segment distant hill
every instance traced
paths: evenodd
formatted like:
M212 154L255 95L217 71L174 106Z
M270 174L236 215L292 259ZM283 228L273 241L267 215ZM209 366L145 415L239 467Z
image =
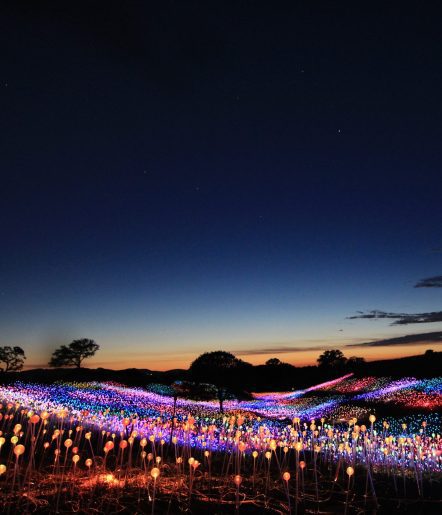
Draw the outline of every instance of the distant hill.
M442 375L442 352L430 352L425 354L400 358L367 362L363 368L364 375L401 377L406 376L413 376L419 378L430 378Z
M0 380L9 382L18 380L29 382L36 382L44 384L51 384L58 381L73 382L110 381L124 384L130 386L144 386L154 382L167 384L179 379L185 379L187 376L187 371L178 369L167 371L152 371L148 369L142 369L132 368L121 370L116 370L101 368L85 368L65 368L43 369L44 368L26 370L18 373L12 373L2 376L0 374Z
M393 359L375 361L364 363L355 370L344 368L337 370L324 370L315 366L297 367L285 364L281 366L271 366L265 365L251 366L247 372L241 376L242 388L246 391L280 391L303 388L331 379L348 372L354 372L356 376L391 376L395 378L407 376L413 376L417 378L430 378L442 375L442 352L428 352L422 355ZM142 387L152 383L159 383L170 384L177 380L192 380L187 369L175 369L167 371L154 371L147 369L132 368L123 370L114 370L102 368L93 369L88 368L63 369L33 369L20 372L0 375L0 382L11 382L19 380L29 382L36 382L44 384L51 384L58 381L73 382L110 381L132 386L138 386Z

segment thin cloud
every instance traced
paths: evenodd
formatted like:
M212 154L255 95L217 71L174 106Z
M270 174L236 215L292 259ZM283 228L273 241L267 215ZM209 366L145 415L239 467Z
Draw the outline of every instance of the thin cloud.
M326 349L332 347L318 346L302 347L280 346L274 347L268 347L248 349L239 349L231 351L236 355L259 355L266 354L273 355L285 353L293 353L308 351L322 351Z
M415 334L373 341L361 343L349 344L345 345L346 348L365 347L384 347L400 345L413 345L421 343L427 343L442 344L442 331L434 332Z
M415 288L442 288L442 275L438 276L436 276L423 279L418 282L415 286Z
M414 314L387 312L377 310L373 310L366 313L362 312L358 312L358 314L346 318L349 319L369 319L373 320L382 319L391 319L396 320L389 325L403 325L423 323L429 323L442 322L442 311L436 312L418 313Z

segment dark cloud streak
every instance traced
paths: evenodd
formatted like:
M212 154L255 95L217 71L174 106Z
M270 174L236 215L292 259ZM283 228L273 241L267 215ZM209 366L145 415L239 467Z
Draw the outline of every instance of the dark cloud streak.
M391 319L396 320L391 325L403 325L423 323L431 323L442 322L442 311L435 312L419 313L414 314L386 312L377 310L372 310L367 313L359 312L355 315L346 318L349 319L370 319L374 320L381 319Z
M425 278L419 281L415 286L415 288L442 288L442 275L438 276L435 276L427 278Z
M346 348L365 347L383 347L399 345L413 345L421 343L431 343L442 344L442 331L434 332L415 334L392 338L367 342L362 343L350 344L345 345Z

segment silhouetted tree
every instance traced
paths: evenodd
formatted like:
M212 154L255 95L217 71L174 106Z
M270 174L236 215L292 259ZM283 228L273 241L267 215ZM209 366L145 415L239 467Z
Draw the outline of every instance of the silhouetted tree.
M424 354L427 357L432 357L434 354L434 350L432 349L427 349Z
M5 373L8 372L19 371L23 368L24 362L26 358L25 354L22 348L17 346L12 347L9 346L0 347L0 361L6 365L0 369L0 371Z
M359 357L353 356L349 358L348 359L346 363L346 368L350 371L355 372L359 371L366 365L366 361L363 357Z
M287 390L292 388L296 380L296 369L293 365L284 362L277 358L272 358L267 360L262 368L255 376L258 380L257 383L261 389L263 385L267 389ZM259 369L262 367L256 367Z
M284 364L277 358L269 358L265 363L266 366L278 366Z
M227 399L233 390L238 389L240 384L244 381L242 374L247 372L251 367L251 365L234 356L233 354L223 351L205 352L192 362L189 370L195 381L200 382L210 383L216 386L218 400L220 404L220 412L223 413L223 402Z
M67 367L72 366L80 368L84 359L94 356L100 347L94 340L88 339L77 339L79 340L74 340L67 346L63 345L59 348L55 350L49 363L50 367Z
M337 349L332 350L327 350L322 353L317 360L319 367L326 369L342 369L346 363L346 359L341 351Z

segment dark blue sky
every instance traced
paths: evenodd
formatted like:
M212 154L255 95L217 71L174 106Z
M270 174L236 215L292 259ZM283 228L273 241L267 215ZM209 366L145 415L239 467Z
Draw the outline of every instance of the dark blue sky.
M45 363L54 346L84 336L95 338L103 347L95 362L118 368L121 363L165 368L188 364L199 351L221 349L240 351L275 348L338 344L442 329L441 323L392 328L387 321L345 320L357 311L427 312L440 310L440 290L412 288L419 279L441 274L441 213L442 69L438 11L417 3L404 7L345 6L340 2L299 3L237 2L162 2L156 8L143 1L113 2L10 2L1 3L0 130L1 176L0 345L21 344L27 351L29 364ZM300 351L281 357L294 363L300 360ZM304 352L301 362L315 361L317 353Z

